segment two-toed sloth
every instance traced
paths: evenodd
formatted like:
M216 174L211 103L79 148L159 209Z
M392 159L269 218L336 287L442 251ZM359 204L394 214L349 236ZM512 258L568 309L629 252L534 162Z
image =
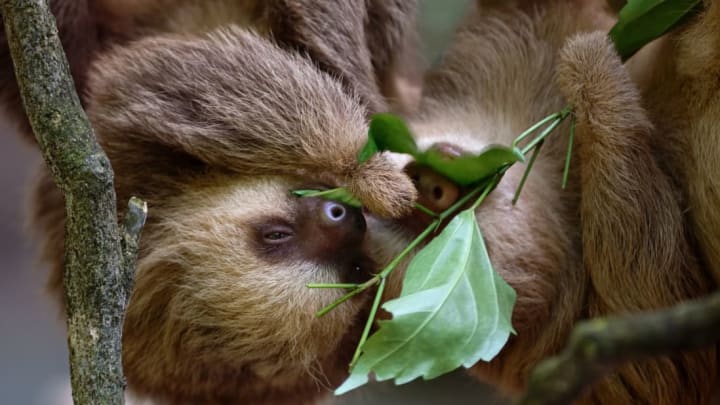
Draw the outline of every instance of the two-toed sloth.
M435 146L451 155L461 151L476 152L491 143L510 144L515 137L540 119L569 105L574 108L577 130L568 191L560 189L568 138L567 124L547 139L516 206L510 203L525 166L516 164L476 212L495 269L518 293L512 321L517 333L493 362L476 364L469 373L513 393L524 388L530 371L540 360L565 346L571 328L579 319L659 308L708 294L720 278L720 170L717 163L720 152L720 2L705 1L706 10L668 38L654 53L646 54L630 76L606 35L608 24L590 1L478 2L476 11L457 33L441 63L427 75L419 110L407 118L421 148ZM715 346L701 350L629 364L596 384L583 401L602 404L696 404L709 402L719 377ZM369 233L386 241L377 256L391 257L399 252L393 246L404 246L409 239L387 237L388 229L376 231L373 225ZM442 192L423 187L423 171L417 175L421 199L442 199Z
M413 2L351 0L243 2L225 1L109 1L52 1L61 32L90 121L113 166L119 207L133 194L149 202L149 215L142 239L133 293L127 309L123 334L123 366L131 391L167 403L310 403L342 380L363 320L361 297L318 320L314 313L343 295L341 290L309 290L305 284L359 281L376 269L364 243L366 227L361 211L335 202L292 196L293 189L347 186L370 211L392 218L410 210L416 191L408 177L381 155L360 166L356 158L367 137L367 113L387 108L379 90L391 76L394 53L412 20ZM42 234L43 254L52 265L50 288L59 295L62 291L64 205L62 196L45 170L35 192L34 222ZM18 116L19 103L10 72L7 48L3 43L3 93ZM253 24L266 38L233 23Z

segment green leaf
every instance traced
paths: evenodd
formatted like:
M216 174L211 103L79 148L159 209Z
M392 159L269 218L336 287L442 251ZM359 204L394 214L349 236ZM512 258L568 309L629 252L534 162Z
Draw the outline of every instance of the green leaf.
M352 207L359 208L362 206L360 201L355 197L345 188L333 188L335 189L323 190L296 190L292 191L293 194L300 197L320 197L326 199L340 202Z
M367 142L361 150L358 155L358 163L364 163L370 159L373 155L379 152L379 150L373 136L369 134Z
M409 129L402 119L392 114L387 113L373 114L370 125L367 142L358 155L359 162L364 163L374 154L380 151L388 151L412 155L417 162L429 166L460 185L469 185L496 173L499 169L508 164L524 160L524 154L515 147L508 147L500 145L490 145L477 156L471 155L456 157L449 157L433 149L420 153Z
M430 166L439 173L447 177L460 185L467 185L475 183L496 173L505 165L519 161L524 161L524 156L519 149L500 145L489 145L478 156L470 155L453 158L447 157L434 149L430 149L423 153L416 156L416 160L420 163Z
M671 30L685 20L689 16L701 9L702 0L629 0L619 13L619 20L608 34L615 44L617 50L623 60L627 60L641 48L649 42Z
M369 159L373 154L379 151L388 151L409 154L414 156L418 152L416 144L408 127L402 119L390 113L380 113L372 115L368 135L368 141L359 154L359 160L362 164Z
M380 329L369 338L357 363L349 377L335 392L339 395L365 384L369 373L374 372L378 381L394 379L397 384L405 383L421 376L425 379L430 379L451 371L460 366L469 367L481 360L489 361L500 351L513 331L510 320L516 295L514 291L492 268L473 210L465 210L454 218L440 235L418 253L407 270L400 297L386 303L382 306L394 315L392 320L380 322Z
M363 163L370 159L374 154L383 151L388 151L413 155L417 154L417 147L409 129L402 119L390 113L380 113L372 115L370 123L367 142L358 154L358 162Z

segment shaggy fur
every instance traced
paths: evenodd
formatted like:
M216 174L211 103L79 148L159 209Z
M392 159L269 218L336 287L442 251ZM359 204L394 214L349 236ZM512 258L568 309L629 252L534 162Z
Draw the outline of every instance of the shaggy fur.
M91 80L90 117L96 130L111 139L105 146L110 154L114 148L122 148L126 159L114 166L121 184L126 173L122 166L137 167L132 157L141 155L147 143L163 143L174 151L190 155L206 164L245 174L324 174L337 176L350 187L369 209L382 215L395 217L406 211L414 198L413 188L407 177L396 171L379 156L360 166L356 157L366 138L365 110L343 92L341 87L326 75L320 75L306 59L288 54L244 31L232 29L216 33L205 39L154 38L138 42L101 60Z
M416 0L377 1L373 0L328 0L319 2L314 0L273 0L269 1L243 0L238 1L220 0L50 0L50 6L57 20L61 39L64 46L78 91L83 97L86 93L88 69L92 62L101 54L113 46L120 46L134 40L165 33L202 34L230 24L248 28L278 43L284 48L296 50L313 58L313 62L323 70L335 76L373 112L387 110L387 104L380 91L387 96L398 97L403 95L395 89L397 80L405 72L395 62L408 46L407 36L413 25ZM31 140L31 132L23 113L6 42L3 25L0 20L0 105L10 113L10 118L19 120L21 132ZM410 101L399 99L393 103L399 105Z
M392 80L391 76L394 66L395 56L401 48L412 19L407 17L414 14L415 2L400 0L365 0L365 2L356 2L329 0L286 0L272 2L264 12L265 25L269 26L275 39L282 43L286 43L308 53L323 69L332 73L342 80L351 91L365 101L371 111L380 111L388 109L385 100L377 96L382 88L386 88ZM327 17L334 15L354 16L348 19L334 20ZM344 58L343 55L354 55L354 58Z
M348 357L359 333L356 321L362 319L362 297L319 320L314 313L343 294L336 290L309 290L304 285L310 282L348 282L356 268L373 270L364 245L356 240L358 231L344 243L309 220L307 209L289 190L321 186L347 186L367 207L384 216L398 216L409 209L416 194L410 180L381 155L360 166L355 158L366 137L369 100L382 100L374 86L372 92L358 94L356 80L375 79L367 43L356 41L356 31L333 37L334 45L346 40L365 50L356 56L354 47L343 46L319 63L235 25L205 33L205 23L189 24L183 32L172 32L176 20L149 17L163 3L106 1L95 4L112 25L98 25L120 31L128 27L141 38L95 54L91 70L81 84L89 118L113 166L120 208L134 194L149 203L149 219L143 233L135 287L124 324L123 364L131 391L170 403L302 403L314 401L347 374ZM44 256L52 265L50 287L58 295L62 289L64 206L62 196L44 171L35 190L34 224L40 230ZM282 251L262 241L262 230L276 225L295 233L295 250ZM366 13L346 14L345 2L326 9L328 21L363 27ZM209 12L218 2L190 2L201 16L218 16L212 27L234 13L230 2L224 12ZM320 69L332 72L357 57L364 72L340 81ZM161 15L186 17L194 14L180 8Z
M696 262L683 218L684 202L656 144L673 143L666 127L652 125L639 93L603 31L587 34L605 21L588 18L588 2L538 1L530 7L504 4L482 5L460 30L440 66L428 75L419 113L408 117L419 144L426 148L439 142L456 144L473 153L489 143L507 144L533 123L568 104L575 106L577 129L569 191L559 189L569 130L566 124L547 140L516 206L510 201L525 167L513 167L476 214L496 270L518 291L518 297L512 321L517 333L494 361L475 365L469 372L512 393L524 388L529 372L541 359L562 349L573 325L582 318L660 308L703 295L715 287L709 273ZM718 377L715 347L627 365L595 385L582 402L609 404L649 403L654 404L707 403ZM665 105L668 110L689 104L693 112L674 122L693 130L687 140L695 157L718 152L712 133L717 132L718 40L718 3L713 3L705 16L680 36L678 49L686 53L677 69L693 78L694 87L681 92L689 98L653 97L651 105ZM689 184L691 214L710 261L718 248L717 187L711 187L714 158L694 159ZM706 170L694 176L693 170Z
M639 68L635 66L633 72L639 82L652 121L658 129L662 129L664 141L655 146L669 171L674 174L687 199L688 215L703 255L702 259L716 281L720 282L720 217L720 184L717 158L720 154L718 119L720 112L720 2L705 1L706 12L646 53Z

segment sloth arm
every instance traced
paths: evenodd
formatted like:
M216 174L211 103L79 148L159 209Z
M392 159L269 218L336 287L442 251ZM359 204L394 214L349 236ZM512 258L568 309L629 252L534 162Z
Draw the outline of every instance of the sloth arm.
M662 142L641 106L640 97L606 34L598 32L575 36L561 50L557 81L570 104L574 107L577 120L577 154L580 162L581 196L580 207L584 266L589 275L591 286L588 293L587 316L594 316L644 310L670 305L707 293L709 282L698 268L685 236L682 212L670 179L661 170L652 154L651 142ZM606 379L593 392L593 398L603 403L624 403L634 397L648 399L652 403L680 403L695 395L699 404L711 389L712 379L695 374L714 375L713 348L702 352L688 353L673 359L663 358L624 367L619 373ZM680 369L685 373L690 386L682 386Z
M382 156L377 156L362 165L357 161L357 153L365 142L367 129L365 109L330 76L320 71L308 59L286 51L250 32L235 27L204 36L181 38L172 36L147 38L104 56L97 63L90 79L89 115L108 153L120 157L127 163L135 159L161 159L164 155L144 156L148 145L160 145L173 151L184 153L208 165L245 174L296 174L317 182L328 177L337 179L337 184L348 186L368 208L382 215L397 216L408 210L416 194L409 179Z

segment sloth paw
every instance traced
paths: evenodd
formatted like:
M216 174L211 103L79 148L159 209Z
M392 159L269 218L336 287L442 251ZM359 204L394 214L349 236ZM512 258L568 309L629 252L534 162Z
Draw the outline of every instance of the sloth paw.
M377 155L361 165L351 177L348 186L350 192L358 198L369 211L384 217L393 218L398 218L411 212L417 196L417 192L410 178L382 156Z
M579 34L569 39L560 52L557 70L557 83L563 95L574 110L579 122L594 127L592 132L620 132L612 131L635 126L645 121L644 111L640 105L640 97L611 41L604 32L596 32Z
M598 32L579 34L569 39L560 52L557 70L557 83L562 93L578 114L594 114L613 113L622 108L631 99L636 97L637 93L610 40L605 33Z

